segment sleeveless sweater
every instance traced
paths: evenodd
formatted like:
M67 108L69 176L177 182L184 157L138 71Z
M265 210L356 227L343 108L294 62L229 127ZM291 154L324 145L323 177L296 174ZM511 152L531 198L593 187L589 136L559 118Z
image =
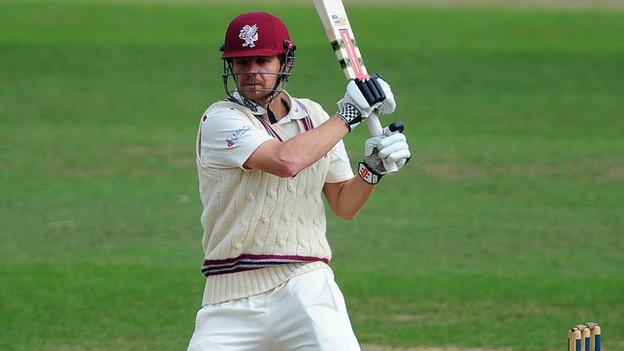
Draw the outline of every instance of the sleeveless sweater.
M325 235L326 223L324 206L321 195L329 164L327 155L291 178L283 178L258 170L244 170L239 168L221 169L206 167L202 162L199 154L201 137L201 124L197 140L197 153L196 158L199 180L199 190L203 208L201 219L204 235L202 242L205 254L202 271L206 277L203 304L211 304L256 295L270 290L297 275L325 266L331 258L331 251ZM210 106L204 115L209 115L212 109L229 109L243 112L256 128L262 129L279 140L283 139L267 122L252 114L250 110L231 101L221 101ZM293 103L298 103L310 116L301 122L305 129L323 123L327 117L319 105L309 100L293 98Z

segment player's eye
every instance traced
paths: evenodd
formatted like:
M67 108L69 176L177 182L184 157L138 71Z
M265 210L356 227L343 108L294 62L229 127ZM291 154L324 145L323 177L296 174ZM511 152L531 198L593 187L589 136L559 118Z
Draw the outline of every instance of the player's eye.
M246 59L238 59L234 61L235 64L241 66L247 66L249 63L250 62Z

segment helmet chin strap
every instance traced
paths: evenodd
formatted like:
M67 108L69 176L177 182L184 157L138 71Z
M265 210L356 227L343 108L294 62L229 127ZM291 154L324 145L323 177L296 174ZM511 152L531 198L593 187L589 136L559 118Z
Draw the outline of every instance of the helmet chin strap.
M277 119L275 115L271 109L270 110L270 106L272 102L276 97L280 95L281 91L277 93L276 87L274 87L270 94L270 98L268 100L265 108L267 112L268 117L271 124L277 123Z
M265 111L269 119L272 124L278 122L272 110L271 112L270 106L272 102L276 97L280 95L281 91L278 92L275 87L270 91L267 99L265 103L261 103L256 100L247 99L240 90L237 90L238 94L245 106L249 108L254 112L261 112Z

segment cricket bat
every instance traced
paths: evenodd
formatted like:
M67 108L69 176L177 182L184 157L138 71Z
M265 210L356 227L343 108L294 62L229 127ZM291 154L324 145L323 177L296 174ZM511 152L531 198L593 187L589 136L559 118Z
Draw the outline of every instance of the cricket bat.
M364 79L369 77L360 52L355 40L345 9L341 0L313 0L314 5L318 13L324 27L327 36L346 77L349 80L356 78L360 79ZM366 120L370 132L372 136L378 136L383 134L383 130L376 113L372 113ZM393 173L397 171L396 163L384 161L384 167L388 173Z

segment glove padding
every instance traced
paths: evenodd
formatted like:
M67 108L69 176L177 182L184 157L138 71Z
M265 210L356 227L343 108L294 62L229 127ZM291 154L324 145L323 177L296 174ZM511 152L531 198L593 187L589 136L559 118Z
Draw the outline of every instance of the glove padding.
M377 77L377 81L381 87L386 97L381 103L378 108L378 113L383 114L391 114L395 111L396 107L396 102L393 93L389 84L379 76L375 76Z
M389 114L395 111L396 103L390 85L380 77L375 75L363 80L357 79L349 81L344 98L340 100L337 104L339 108L337 115L343 119L351 132L362 121L366 119L372 113L376 110L380 113Z
M406 139L405 135L397 131L387 136L383 135L370 138L365 142L365 149L364 162L370 170L379 175L383 175L387 173L386 169L384 168L382 159L396 164L398 171L409 161L411 154Z

